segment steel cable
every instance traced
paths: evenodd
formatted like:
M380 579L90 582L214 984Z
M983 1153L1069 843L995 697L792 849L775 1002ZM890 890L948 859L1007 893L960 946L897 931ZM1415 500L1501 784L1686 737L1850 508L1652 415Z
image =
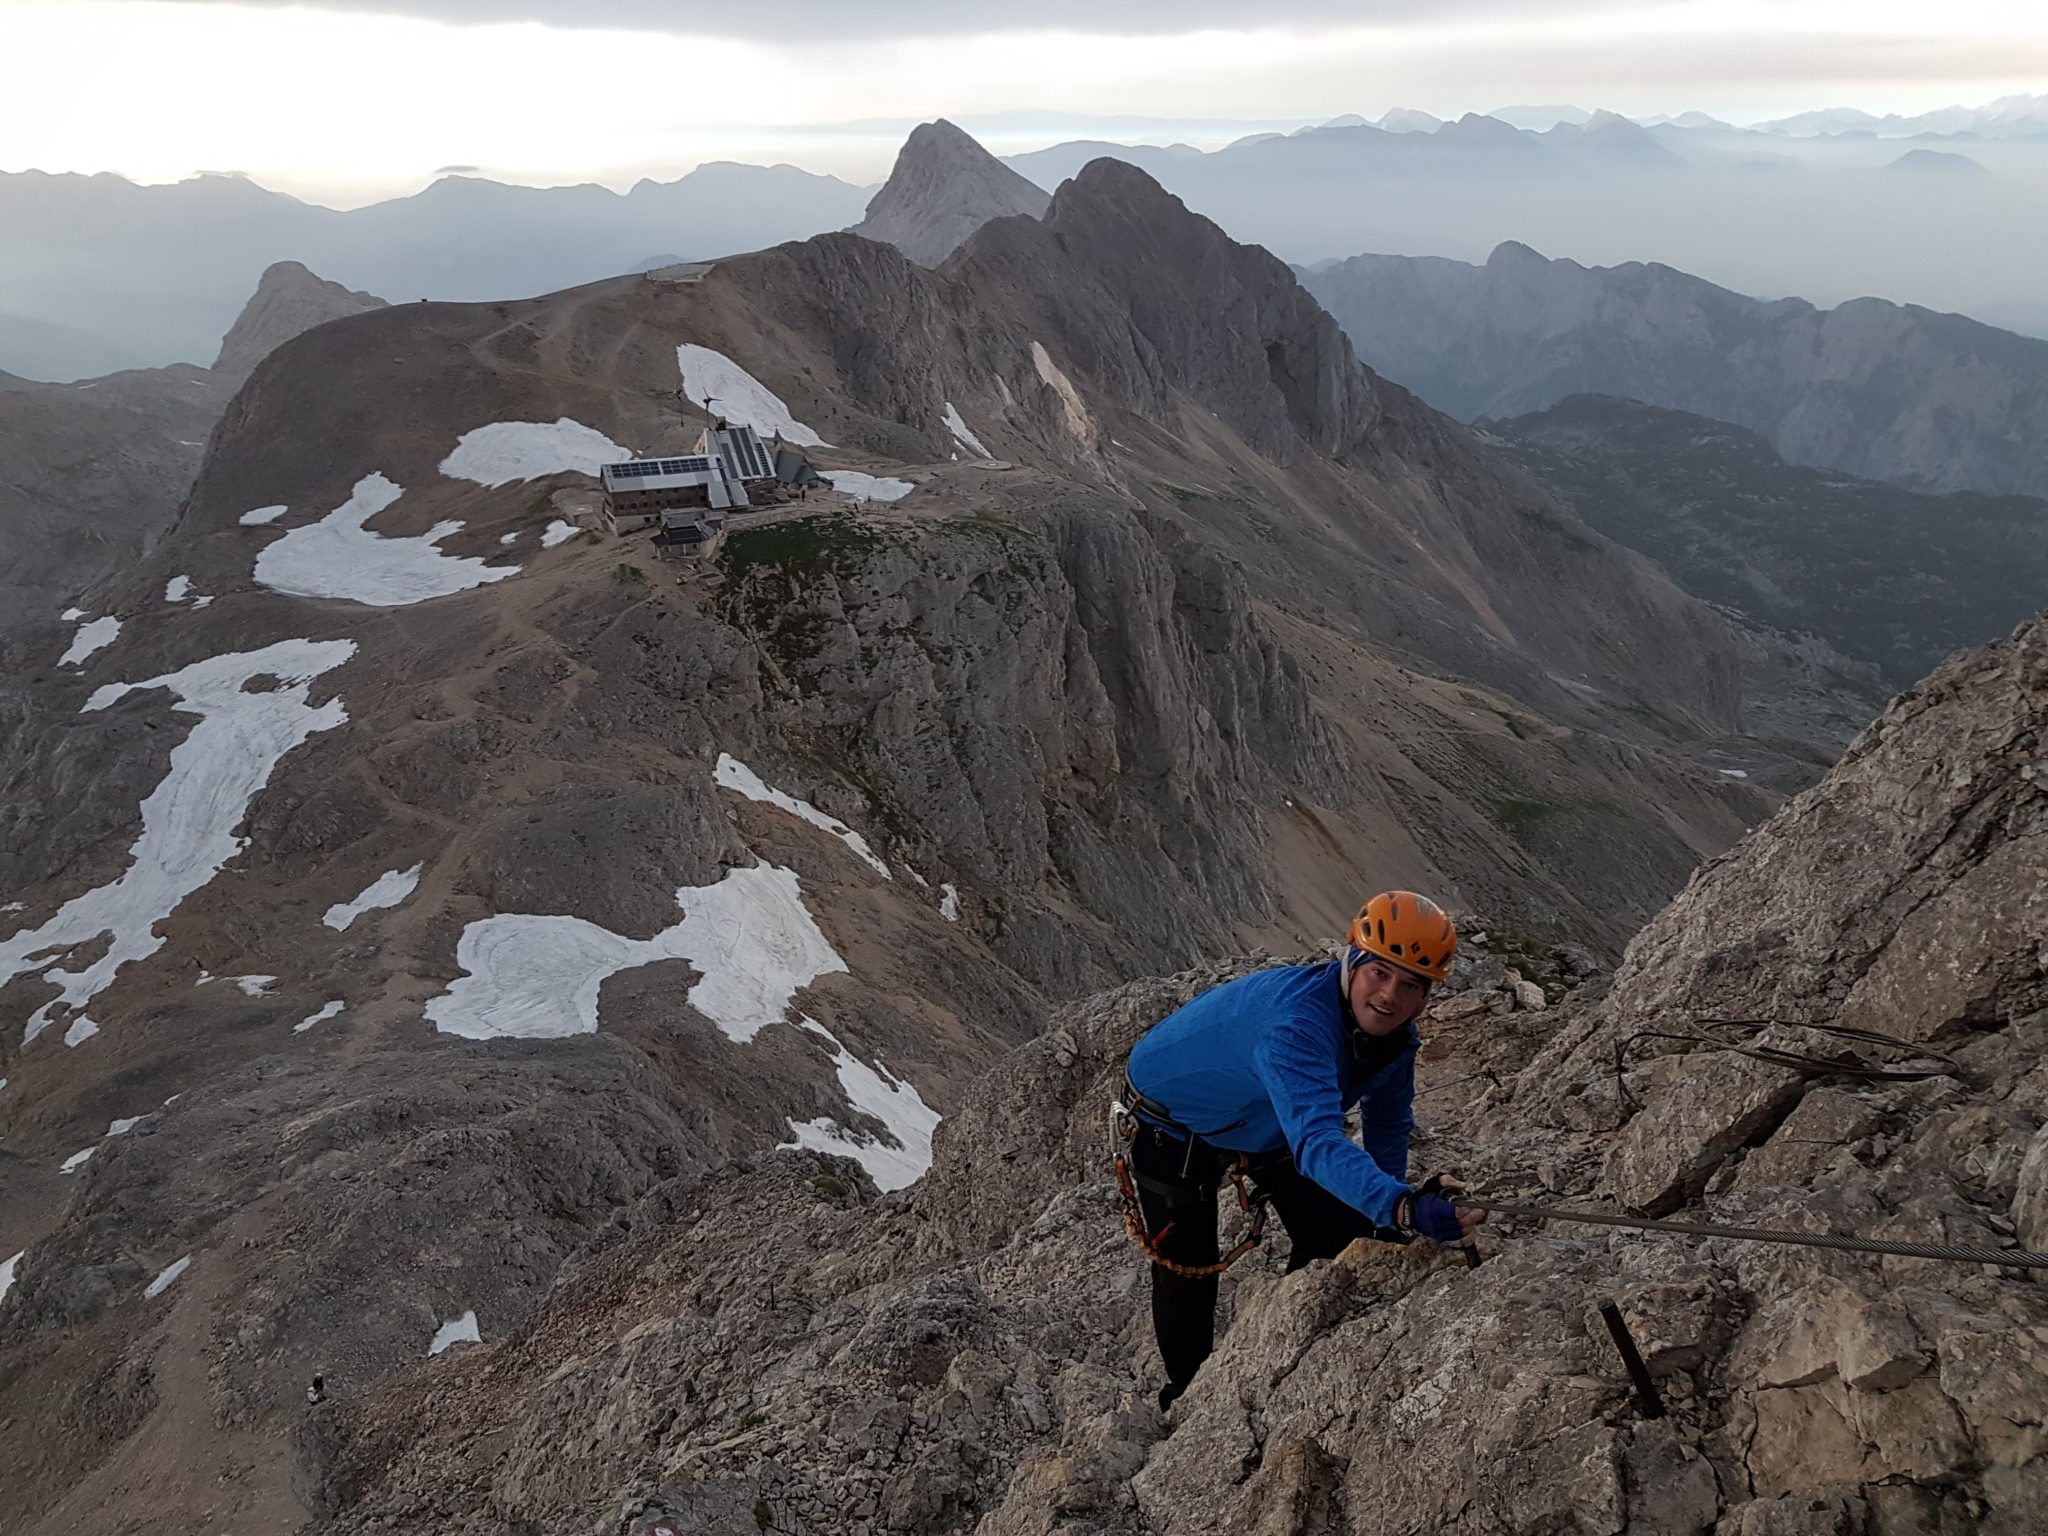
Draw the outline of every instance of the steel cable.
M1498 1202L1466 1192L1451 1201L1456 1206L1539 1220L1558 1220L1704 1237L1785 1244L1944 1261L2048 1270L2048 1253L1967 1246L1892 1241L1833 1234L1815 1234L1704 1223L1688 1223Z

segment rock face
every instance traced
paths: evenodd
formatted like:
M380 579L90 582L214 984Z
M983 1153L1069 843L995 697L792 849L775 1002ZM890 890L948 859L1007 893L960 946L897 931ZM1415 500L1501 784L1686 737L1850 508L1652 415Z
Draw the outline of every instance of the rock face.
M1485 435L1601 532L1654 558L1691 592L1779 629L1816 635L1847 657L1879 668L1891 687L1906 687L1953 651L2002 635L2037 611L2048 586L2048 500L1965 493L1931 497L1834 473L1788 466L1759 434L1720 422L1610 397L1575 396L1542 413L1479 424Z
M1488 1229L1489 1263L1469 1272L1440 1250L1364 1244L1289 1276L1264 1252L1228 1274L1220 1346L1168 1420L1158 1413L1143 1278L1105 1171L1100 1116L1132 1039L1194 993L1262 962L1237 960L1078 1002L970 1089L941 1134L937 1166L915 1190L876 1200L847 1165L789 1155L658 1187L571 1263L528 1329L357 1398L311 1410L298 1428L298 1486L329 1532L586 1533L758 1527L823 1532L1181 1533L1471 1530L1741 1535L2036 1530L2048 1487L2040 1424L2048 1302L2020 1272L1758 1244L1700 1243L1572 1225ZM1710 1221L2040 1249L2048 1143L2048 974L2039 945L2048 795L2036 771L2048 703L2048 619L1945 668L1893 711L1840 771L1715 865L1634 944L1611 992L1531 1013L1474 1015L1441 998L1424 1030L1418 1165L1457 1168L1501 1199L1570 1204L1631 1195L1647 1156L1714 1178L1677 1196ZM1792 1073L1704 1050L1631 1069L1639 1110L1617 1131L1610 1048L1619 1033L1703 1009L1854 1020L1857 989L1895 954L1935 974L1929 941L1987 986L1892 1028L1902 1040L1939 1032L1951 1070L1911 1083ZM1616 1301L1669 1414L1641 1420L1595 1307ZM1772 917L1805 935L1775 948L1769 972L1801 978L1796 997L1772 989L1744 932ZM1965 902L1984 920L1946 926L1933 911Z
M1042 218L1051 199L1047 193L989 154L977 141L948 121L941 119L915 127L902 147L891 174L868 205L864 219L848 232L897 246L911 260L928 267L938 265L982 225L994 219L1018 215Z
M1953 315L1865 297L1823 311L1801 300L1756 301L1657 263L1591 269L1507 242L1481 267L1441 258L1363 255L1302 273L1305 285L1341 322L1364 361L1458 419L1522 416L1581 393L1620 396L1744 426L1764 434L1786 459L1928 492L1968 491L2048 497L2048 344Z
M75 384L47 384L0 375L0 533L9 555L0 575L0 634L31 621L50 622L94 583L132 565L162 537L199 468L209 435L233 392L232 380L208 370L178 364L170 368L133 370Z
M256 290L224 338L212 370L240 382L277 347L314 326L348 315L386 306L384 300L320 278L297 261L274 262L263 273Z

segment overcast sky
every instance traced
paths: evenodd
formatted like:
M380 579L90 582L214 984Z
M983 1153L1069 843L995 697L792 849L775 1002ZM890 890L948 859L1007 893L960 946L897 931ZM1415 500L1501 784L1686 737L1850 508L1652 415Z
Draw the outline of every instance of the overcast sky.
M1446 116L1520 103L1566 102L1639 114L1700 110L1741 122L1837 104L1908 113L2048 88L2048 0L1263 0L1028 0L753 0L726 6L656 0L335 0L315 6L199 0L0 0L7 84L0 92L0 170L114 171L157 182L204 169L245 171L267 185L340 205L418 187L439 167L458 163L507 180L628 182L643 174L671 177L706 159L784 160L866 182L884 174L904 120L1036 111L996 134L1003 153L1099 129L1104 137L1215 144L1244 131L1408 105ZM1167 120L1143 128L1104 121L1119 114Z

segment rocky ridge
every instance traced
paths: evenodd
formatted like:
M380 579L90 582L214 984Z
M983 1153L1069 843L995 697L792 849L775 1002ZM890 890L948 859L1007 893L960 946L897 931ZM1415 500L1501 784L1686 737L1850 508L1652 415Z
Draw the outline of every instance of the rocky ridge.
M848 1165L785 1155L656 1189L573 1261L529 1329L372 1393L309 1410L298 1430L300 1486L328 1532L641 1536L692 1529L1046 1533L1569 1531L1697 1536L2022 1536L2048 1500L2042 1409L2048 1305L2026 1272L1756 1244L1700 1243L1563 1224L1489 1229L1487 1264L1471 1273L1438 1250L1365 1244L1287 1277L1265 1253L1230 1272L1222 1343L1169 1420L1158 1413L1140 1267L1106 1179L1100 1115L1130 1041L1194 992L1266 961L1254 958L1132 984L1077 1004L973 1087L941 1133L937 1165L915 1190L876 1200ZM1462 1170L1498 1198L1684 1211L1739 1224L2048 1250L2048 960L2039 947L2047 816L2048 618L1949 664L1892 706L1835 773L1710 867L1631 946L1611 989L1587 986L1559 1007L1503 1016L1450 994L1425 1028L1417 1163ZM1859 1023L1947 1055L1943 1071L1893 1082L1787 1070L1712 1050L1634 1060L1616 1097L1613 1043L1645 1025L1696 1027L1700 1015L1786 1017L1768 1039L1822 1046L1800 1026ZM1594 1307L1615 1299L1648 1361L1668 1416L1641 1420Z
M1922 307L1863 297L1823 311L1800 299L1756 300L1655 262L1590 268L1508 241L1480 267L1443 258L1363 255L1303 271L1304 285L1339 319L1364 361L1458 419L1505 418L1548 409L1572 394L1617 395L1762 432L1792 464L1830 468L1920 491L2048 497L2048 343Z
M1012 216L1042 217L1051 199L1048 193L1003 164L967 134L943 118L915 128L905 142L890 175L869 203L863 220L849 232L894 245L919 265L936 266L990 219Z

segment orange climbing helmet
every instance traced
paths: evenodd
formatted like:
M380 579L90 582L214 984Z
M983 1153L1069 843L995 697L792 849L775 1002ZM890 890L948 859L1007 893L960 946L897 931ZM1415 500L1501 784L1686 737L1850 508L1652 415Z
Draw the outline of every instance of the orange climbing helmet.
M1449 915L1432 900L1412 892L1398 890L1380 893L1367 901L1350 924L1347 937L1353 951L1349 961L1354 964L1364 952L1436 982L1445 979L1457 946L1456 927Z

